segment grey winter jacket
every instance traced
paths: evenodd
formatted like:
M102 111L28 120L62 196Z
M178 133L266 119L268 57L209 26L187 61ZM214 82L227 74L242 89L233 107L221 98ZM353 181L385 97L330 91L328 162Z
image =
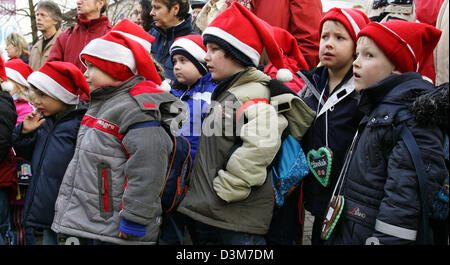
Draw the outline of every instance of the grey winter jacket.
M145 81L143 77L136 76L118 86L108 85L91 91L91 102L88 110L82 121L77 140L76 150L63 179L55 207L55 216L52 226L54 232L119 244L155 244L158 237L161 212L160 194L167 168L169 155L172 148L172 142L163 127L140 127L129 129L130 125L157 120L168 125L179 118L185 120L181 115L177 117L184 108L184 104L171 94L158 90L153 82ZM127 240L119 238L119 225L122 218L146 226L146 234L142 237L133 237Z

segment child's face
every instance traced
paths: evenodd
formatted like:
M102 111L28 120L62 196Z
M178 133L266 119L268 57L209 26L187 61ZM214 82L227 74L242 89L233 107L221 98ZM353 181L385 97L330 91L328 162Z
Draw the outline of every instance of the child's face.
M89 86L91 91L92 91L104 85L111 85L120 83L120 81L114 78L108 74L104 72L92 64L86 61L87 70L84 74L84 75Z
M198 79L202 77L202 76L199 71L191 61L186 57L182 55L178 54L177 54L172 57L174 69L174 74L176 78L179 83L184 84L190 86L196 83Z
M245 69L244 67L230 57L226 56L225 51L221 47L214 43L207 43L207 52L205 58L209 72L210 72L213 79L217 81L220 81L228 77Z
M320 42L319 51L319 58L322 64L328 67L332 71L338 71L342 69L349 69L351 66L354 59L354 50L355 46L353 40L343 24L337 21L331 20L326 20L323 24Z
M401 73L397 71L395 66L384 53L376 44L372 39L366 36L363 36L358 39L357 43L356 54L356 59L353 63L354 80L355 86L356 91L360 91L373 85L379 81L387 77L393 73Z
M31 89L32 93L32 100L33 104L37 107L38 112L39 112L45 116L51 116L65 111L69 107L65 103L59 100L55 99L41 91L37 89Z
M177 25L180 21L176 15L178 14L179 10L179 4L175 4L170 10L161 0L152 0L151 3L152 10L151 8L150 15L152 16L156 26L165 29L169 27Z

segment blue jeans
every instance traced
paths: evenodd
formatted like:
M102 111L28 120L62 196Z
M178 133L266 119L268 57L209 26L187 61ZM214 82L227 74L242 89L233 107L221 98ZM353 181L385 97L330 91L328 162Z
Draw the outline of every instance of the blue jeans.
M169 213L163 213L162 218L162 222L159 240L167 244L183 244L184 239L185 227L185 216L177 211L173 211Z
M33 228L24 225L23 214L24 205L10 205L10 227L7 233L10 241L10 245L35 245L35 241L34 232Z
M197 221L192 220L190 221L191 229L190 227L191 235L194 244L199 245L266 245L265 239L263 235L252 234L243 232L239 232L228 230L223 229L211 226Z

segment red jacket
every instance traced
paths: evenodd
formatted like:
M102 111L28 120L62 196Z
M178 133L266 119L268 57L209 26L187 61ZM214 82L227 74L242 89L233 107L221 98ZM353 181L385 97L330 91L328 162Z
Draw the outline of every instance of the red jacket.
M77 16L75 25L61 33L57 39L48 57L47 61L61 61L70 62L74 64L84 73L86 69L79 59L79 55L83 48L93 39L101 37L110 31L113 28L108 18L102 14L100 18L88 21L80 20ZM84 99L83 94L81 99Z
M308 64L309 68L315 68L319 62L318 54L320 37L319 32L319 26L323 11L322 10L322 4L320 0L280 0L276 1L270 0L253 0L253 12L258 16L273 26L276 26L284 29L291 33L298 41L300 50L304 56Z

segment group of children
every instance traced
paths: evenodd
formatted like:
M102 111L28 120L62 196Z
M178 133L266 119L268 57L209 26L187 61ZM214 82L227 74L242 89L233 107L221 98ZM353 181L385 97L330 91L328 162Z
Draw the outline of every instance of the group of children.
M178 38L169 48L175 81L169 94L161 89L163 73L158 73L150 53L155 38L128 20L121 21L107 34L90 42L81 52L80 59L88 70L83 74L71 63L51 62L19 81L28 88L35 107L14 129L12 140L15 153L31 161L32 179L26 194L24 217L26 226L44 228L44 244L62 244L75 241L80 244L154 244L176 240L168 220L182 228L187 225L194 244L294 244L298 218L297 195L291 194L289 200L295 201L275 209L271 176L267 170L278 152L287 122L270 101L269 76L258 69L263 53L280 73L294 59L283 50L274 29L238 3L234 3L210 23L201 35L189 35ZM423 80L417 71L419 61L432 53L441 33L432 26L401 21L371 23L365 14L355 9L333 8L325 14L320 25L320 67L295 73L306 85L296 91L315 116L311 124L299 122L306 132L301 143L306 155L324 147L329 154L331 168L324 181L311 172L302 185L305 207L314 215L313 244L321 244L322 221L335 186L343 183L342 195L346 198L341 217L328 244L361 244L377 242L381 244L410 244L416 242L421 216L421 206L415 167L402 140L393 142L392 133L398 113L405 110L416 97L433 89L433 84ZM163 215L159 198L173 144L165 127L190 139L194 161L188 191L175 212ZM444 132L433 123L423 127L412 119L407 121L427 165L429 181L429 200L433 199L447 174L443 152ZM90 103L79 101L81 91L90 95ZM289 211L288 218L275 221L282 211Z

